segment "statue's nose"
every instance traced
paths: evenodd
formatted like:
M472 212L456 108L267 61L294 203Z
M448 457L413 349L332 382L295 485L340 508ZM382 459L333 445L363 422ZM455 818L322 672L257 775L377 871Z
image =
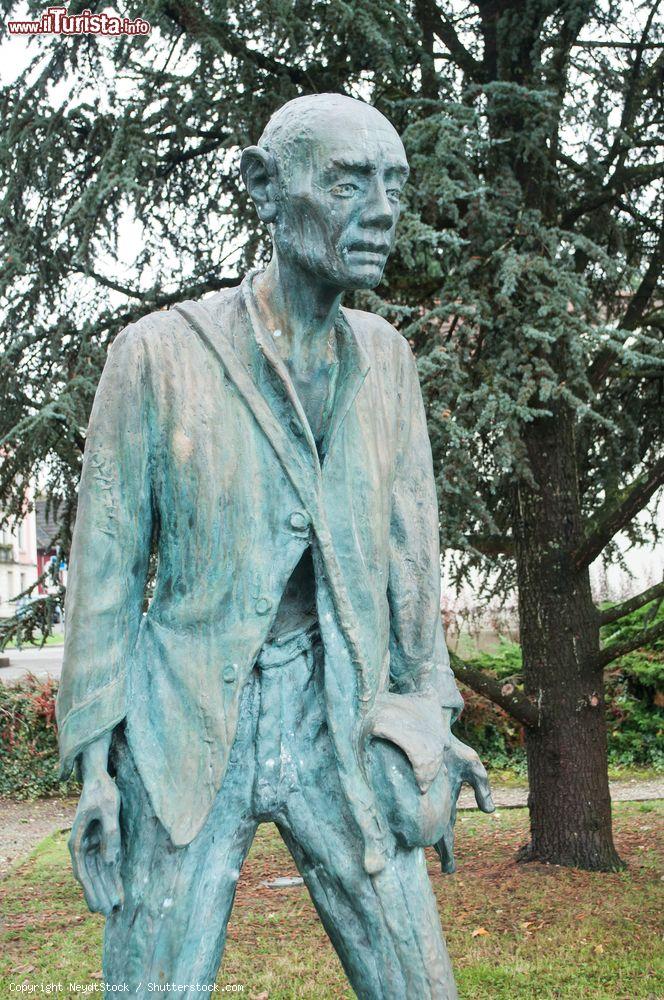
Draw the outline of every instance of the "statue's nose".
M378 177L371 186L362 216L362 224L388 229L392 226L394 221L393 208L388 198L384 185Z

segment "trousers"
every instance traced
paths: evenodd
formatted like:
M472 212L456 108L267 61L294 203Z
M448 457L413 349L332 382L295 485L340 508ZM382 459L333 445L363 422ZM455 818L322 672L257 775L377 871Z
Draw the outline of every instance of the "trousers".
M153 811L123 734L116 733L110 754L121 798L122 874L125 896L124 905L109 916L105 925L103 971L106 982L129 985L130 995L147 996L147 983L210 986L214 983L223 954L228 923L240 870L260 822L274 821L293 858L357 997L361 1000L456 1000L457 991L422 850L392 845L386 868L371 876L363 869L363 843L346 803L339 779L333 745L327 728L323 689L324 653L320 640L306 641L302 634L289 642L265 646L243 691L238 727L224 781L202 830L190 844L176 848Z

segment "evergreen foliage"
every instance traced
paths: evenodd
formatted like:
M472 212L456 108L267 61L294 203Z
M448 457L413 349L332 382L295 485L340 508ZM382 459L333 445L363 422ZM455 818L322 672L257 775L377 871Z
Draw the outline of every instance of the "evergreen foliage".
M0 502L9 513L20 510L25 482L39 466L48 469L48 493L61 504L66 548L90 404L109 343L124 325L151 310L234 283L246 268L265 259L268 247L239 182L239 148L256 140L273 109L297 94L332 90L371 100L392 119L403 135L412 167L397 247L378 292L356 300L396 320L418 354L441 503L443 545L454 552L457 583L473 573L486 594L519 586L526 692L512 697L508 709L543 739L542 721L568 711L561 699L570 678L584 676L578 699L592 702L602 666L639 645L639 635L599 652L599 618L590 604L587 568L595 557L620 558L613 539L621 531L635 542L658 537L651 504L664 480L662 445L664 354L662 340L664 45L660 0L382 0L151 0L119 4L122 13L151 21L150 37L98 41L95 37L35 39L29 67L0 93L3 269L0 285L4 314L0 368ZM546 604L547 593L561 588L558 621ZM560 651L560 669L543 670ZM600 759L606 733L596 730Z
M90 36L36 40L29 68L0 94L5 131L0 149L4 262L0 291L5 310L0 384L0 431L5 455L0 476L0 498L16 510L22 501L22 483L40 463L49 467L49 491L70 513L91 402L108 345L122 326L146 312L236 281L243 270L265 258L266 242L239 182L238 148L256 138L275 106L303 91L338 90L373 100L403 131L413 170L397 250L375 306L396 319L419 353L438 473L445 544L460 549L459 577L472 565L502 570L501 584L510 582L511 483L530 474L522 428L536 417L568 405L576 415L577 464L582 507L588 524L624 504L624 493L643 471L658 464L662 415L662 26L654 3L592 3L582 0L521 4L469 4L332 2L152 3L122 7L152 21L152 36L101 42ZM655 525L637 526L632 517L616 526L636 537L650 536Z

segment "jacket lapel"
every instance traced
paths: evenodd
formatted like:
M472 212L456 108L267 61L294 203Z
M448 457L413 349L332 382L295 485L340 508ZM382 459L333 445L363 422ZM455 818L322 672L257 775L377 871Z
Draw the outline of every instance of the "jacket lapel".
M329 454L339 430L370 370L369 360L350 323L343 309L341 310L336 325L338 339L340 366L336 392L330 422L324 435L322 450L325 457Z
M296 491L313 518L319 519L320 507L316 476L312 476L312 469L306 467L294 443L267 403L244 364L238 357L228 339L203 306L193 301L187 301L174 307L197 333L203 342L217 359L265 435Z
M192 300L173 306L195 331L219 362L265 435L310 516L331 587L332 599L354 663L359 675L359 699L366 703L368 697L363 670L363 661L356 618L334 547L322 494L322 477L317 452L312 438L314 466L304 459L304 454L275 415L255 383L245 364L237 355L229 339L204 307ZM341 408L331 421L331 438L338 428L366 376L366 370L360 369L341 390ZM291 381L286 372L286 389L291 391L294 397L293 404L303 420L303 431L307 429L308 423L297 398ZM350 326L348 332L353 338L353 344L357 343Z
M282 384L290 403L295 411L300 426L307 444L315 470L320 474L320 462L316 445L311 429L300 400L293 385L292 380L271 336L265 327L259 315L251 285L255 272L250 272L242 283L241 288L243 299L249 318L250 323L257 345L278 376Z

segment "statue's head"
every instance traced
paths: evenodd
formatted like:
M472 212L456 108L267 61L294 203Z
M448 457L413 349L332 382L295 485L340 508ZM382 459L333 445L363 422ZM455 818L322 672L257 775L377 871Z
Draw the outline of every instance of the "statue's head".
M271 117L257 145L243 150L241 173L261 220L268 225L278 259L292 261L338 290L373 288L380 281L394 238L400 207L400 194L409 172L405 152L396 130L380 112L366 103L334 93L297 98L287 103Z

